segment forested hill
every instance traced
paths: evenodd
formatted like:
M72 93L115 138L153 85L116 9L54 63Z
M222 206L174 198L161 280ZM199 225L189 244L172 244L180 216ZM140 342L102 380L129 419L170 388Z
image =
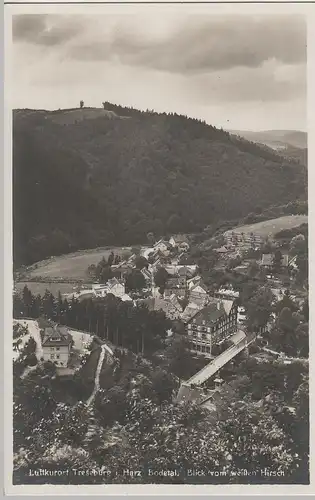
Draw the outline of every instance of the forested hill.
M147 233L152 231L156 236L174 232L196 232L212 222L244 216L255 209L288 202L306 195L306 169L297 163L290 162L254 144L232 136L203 122L174 114L158 114L151 111L143 112L106 103L106 109L89 108L53 111L15 110L13 114L13 185L14 249L15 265L30 263L47 257L83 248L115 244L132 244L144 241Z

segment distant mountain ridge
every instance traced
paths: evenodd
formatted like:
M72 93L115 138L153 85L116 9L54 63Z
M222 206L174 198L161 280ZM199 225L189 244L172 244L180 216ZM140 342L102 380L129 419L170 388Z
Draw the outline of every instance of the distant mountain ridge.
M212 222L243 217L257 208L289 202L306 195L307 171L297 162L281 158L271 150L265 149L198 120L175 114L145 112L112 104L107 102L104 109L90 108L51 111L39 110L13 110L13 188L14 256L16 264L31 263L47 257L80 249L117 244L130 245L145 241L147 232L153 232L156 236L174 233L198 232Z
M250 131L230 130L229 133L237 135L243 137L247 140L263 144L274 149L280 150L291 146L296 148L307 149L307 133L303 131L287 130L277 130L255 131Z

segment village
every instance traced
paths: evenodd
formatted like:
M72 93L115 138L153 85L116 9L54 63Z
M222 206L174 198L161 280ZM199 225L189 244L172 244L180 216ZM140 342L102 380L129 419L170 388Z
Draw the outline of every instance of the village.
M125 259L111 253L107 260L103 258L97 266L89 266L89 282L75 287L71 293L65 294L63 298L69 301L101 300L112 296L125 303L134 306L144 305L150 311L162 311L172 325L167 331L167 342L178 335L185 338L192 356L204 359L204 366L188 380L180 380L176 400L198 400L201 404L208 406L225 382L221 377L222 368L235 358L242 351L248 352L249 346L258 341L262 348L261 355L270 355L290 363L290 359L281 352L277 352L269 345L267 332L272 330L277 315L272 311L265 323L250 329L247 314L247 304L241 300L240 291L233 288L233 283L226 283L213 289L206 285L198 262L193 263L190 257L191 241L187 235L173 235L168 239L161 239L149 245L139 247ZM229 262L234 261L234 272L238 276L248 276L255 269L258 276L263 276L265 286L271 291L274 304L287 298L301 307L305 294L293 293L290 286L297 271L296 256L279 250L276 245L274 253L262 253L267 240L256 234L247 235L228 230L216 240L213 250L216 255L216 265L218 269L229 267ZM99 377L105 353L113 362L115 345L109 342L93 344L95 337L89 332L80 332L50 322L39 325L28 319L19 318L18 322L31 330L30 334L36 342L36 359L55 364L59 376L71 376L84 363L94 348L99 349L98 365L95 373L94 396L99 386ZM29 336L25 335L24 340L19 336L14 339L15 354L19 352ZM208 390L204 389L207 382ZM92 394L88 401L93 400Z

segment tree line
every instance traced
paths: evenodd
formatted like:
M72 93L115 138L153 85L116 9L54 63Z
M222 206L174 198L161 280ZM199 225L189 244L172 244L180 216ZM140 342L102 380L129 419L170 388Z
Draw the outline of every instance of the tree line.
M15 319L26 317L37 319L42 316L68 327L89 332L109 341L116 345L130 349L134 352L149 353L161 348L166 337L166 331L173 325L166 317L163 311L149 311L145 305L134 306L133 303L124 302L109 293L105 298L80 300L73 298L71 300L63 299L60 292L57 298L48 291L42 296L34 296L26 285L21 294L14 294L13 303L13 315Z

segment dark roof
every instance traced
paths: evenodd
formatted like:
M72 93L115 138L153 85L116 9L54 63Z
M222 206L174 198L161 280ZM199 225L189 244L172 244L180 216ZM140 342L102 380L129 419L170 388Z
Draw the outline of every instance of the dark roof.
M185 277L183 276L179 277L177 277L169 278L166 283L166 288L180 288L185 287L186 281Z
M230 301L212 298L210 303L203 308L202 310L198 312L190 322L192 321L198 325L202 326L205 321L205 324L214 324L221 318L228 315L234 302L235 301Z
M45 328L44 333L44 337L42 343L42 347L49 346L67 346L70 344L71 340L71 336L65 327L59 326L55 325L57 326L51 327L49 327Z

